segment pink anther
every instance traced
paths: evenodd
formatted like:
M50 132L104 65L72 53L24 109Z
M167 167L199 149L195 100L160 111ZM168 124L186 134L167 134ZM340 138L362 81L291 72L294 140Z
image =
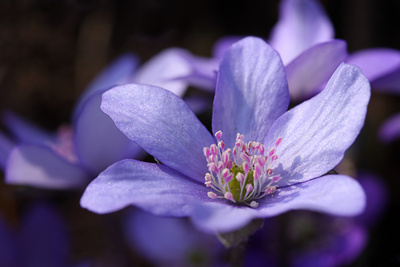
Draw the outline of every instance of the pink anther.
M282 138L281 137L277 139L275 143L275 147L276 147L282 142Z
M221 139L222 135L222 131L220 130L215 133L215 137L217 138L217 142L219 142Z
M235 202L234 198L233 197L232 193L228 192L225 192L224 197L229 200L233 202Z
M247 184L246 186L246 190L248 193L252 191L253 190L253 186L251 184Z
M215 193L210 191L210 192L207 193L208 197L212 198L213 199L219 198L218 197L216 193L215 195Z

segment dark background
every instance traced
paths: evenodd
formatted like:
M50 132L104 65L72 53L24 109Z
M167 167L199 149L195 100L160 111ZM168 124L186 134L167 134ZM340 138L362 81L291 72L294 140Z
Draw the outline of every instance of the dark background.
M11 109L47 130L56 130L59 125L69 122L73 105L92 78L113 59L124 52L135 52L143 62L165 48L173 46L186 48L196 55L210 56L213 44L218 38L228 35L252 35L268 38L270 30L277 20L279 1L248 0L244 1L213 0L195 1L173 0L102 1L90 0L65 0L11 1L1 0L0 5L0 111ZM371 240L365 252L353 266L395 266L399 263L400 251L400 221L397 217L400 210L400 167L400 144L382 145L376 139L376 132L380 124L392 114L400 111L399 96L373 93L366 124L361 136L364 143L363 150L356 157L357 166L380 175L389 188L389 205L379 225L371 231ZM399 29L400 1L362 0L326 0L321 2L334 24L337 38L347 40L349 52L375 47L389 47L400 50L400 33ZM71 199L60 198L67 216L81 216L85 226L80 226L76 219L68 219L74 234L73 239L73 258L99 254L108 241L103 239L100 228L92 227L102 219L78 208L79 195ZM18 190L7 185L0 181L0 209L11 222L18 222L18 214L29 199ZM44 192L35 192L36 197Z

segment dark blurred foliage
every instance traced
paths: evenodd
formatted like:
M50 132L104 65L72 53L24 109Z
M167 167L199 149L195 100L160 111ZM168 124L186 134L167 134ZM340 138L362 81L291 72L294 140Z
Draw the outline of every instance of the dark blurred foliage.
M55 130L60 124L68 122L73 105L90 80L114 58L124 52L135 52L143 62L163 49L172 46L183 47L198 55L210 56L213 44L218 38L228 35L253 35L267 38L270 30L277 20L279 1L255 0L242 1L224 0L217 1L151 0L116 1L98 0L1 0L0 5L0 111L10 109L46 129ZM393 266L400 261L400 235L398 214L400 209L400 141L390 145L382 145L377 140L377 129L386 118L400 110L399 96L373 93L365 128L356 144L361 151L355 151L356 166L380 175L389 188L389 206L380 223L371 233L371 238L366 250L353 266ZM7 186L0 181L0 209L10 223L18 225L18 216L31 198L49 198L57 202L66 215L71 234L73 252L71 262L99 256L103 262L97 266L119 266L146 265L142 259L127 249L118 237L121 233L115 219L119 213L104 216L96 215L79 208L79 193L52 192ZM337 38L346 40L350 51L374 47L389 47L400 50L399 18L400 12L400 1L362 0L323 0L322 3L335 26Z

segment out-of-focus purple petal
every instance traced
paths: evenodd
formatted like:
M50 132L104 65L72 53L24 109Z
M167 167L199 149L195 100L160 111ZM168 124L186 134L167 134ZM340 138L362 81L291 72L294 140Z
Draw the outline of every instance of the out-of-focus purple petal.
M204 231L211 232L215 231L220 232L228 232L244 226L253 218L258 218L271 217L292 210L306 209L341 216L352 216L360 214L364 210L365 204L365 195L363 189L355 179L342 175L328 175L310 181L291 186L280 188L273 195L267 196L260 200L259 207L255 209L248 207L243 207L231 205L221 202L210 202L196 206L195 212L192 217L195 224Z
M183 264L192 251L193 252L196 246L195 231L184 219L180 218L155 216L137 209L131 211L125 219L126 238L129 244L136 249L148 259L152 261L175 266L174 264L180 263Z
M223 139L228 147L233 147L237 133L243 134L246 142L251 141L263 141L270 127L275 120L286 111L289 103L289 97L285 71L278 53L274 50L261 39L254 37L249 37L243 39L234 45L226 52L222 61L220 67L213 107L212 128L214 133L220 130L224 133Z
M14 231L7 224L0 214L0 262L2 266L18 267L17 260L20 256L18 253L17 248L16 240Z
M322 92L309 100L302 103L284 114L274 124L267 136L265 147L274 147L275 142L278 138L282 138L282 142L277 148L276 154L280 157L274 163L275 171L282 176L279 185L291 184L296 181L303 181L323 175L335 167L342 159L346 150L354 141L363 126L370 96L370 89L369 82L357 67L342 63L335 72Z
M333 39L334 33L333 27L328 17L319 2L315 0L285 0L281 2L279 20L272 31L270 37L270 43L280 54L285 65L291 61L301 53L312 46L316 44L328 41Z
M144 154L144 151L137 145L125 136L115 125L111 118L100 109L101 99L101 93L98 93L91 96L81 110L75 125L75 133L74 138L77 156L84 166L88 168L94 173L98 173L113 163L122 159L139 157Z
M20 234L19 244L21 249L19 259L21 262L21 266L65 266L68 261L68 241L67 232L64 223L60 214L59 215L53 206L41 203L42 204L37 204L30 208L25 216Z
M386 120L380 128L378 134L379 140L385 143L389 143L394 141L399 138L400 138L400 113L393 116Z
M179 77L178 79L184 81L193 86L210 91L215 91L215 86L217 74L217 71L219 63L219 59L213 58L206 58L195 56L189 56L186 58L189 63L191 67L191 71L188 75Z
M207 189L204 185L191 180L177 172L164 165L149 163L126 159L112 165L103 172L94 180L89 185L86 189L81 199L81 206L93 212L102 214L117 211L129 205L135 205L156 215L173 216L186 216L190 214L192 207L192 202L206 201L210 200L207 195Z
M5 172L5 181L10 184L27 185L53 189L74 189L84 186L88 181L87 174L78 166L66 161L65 159L61 157L48 147L35 145L19 145L12 150L8 160Z
M206 111L211 109L211 105L212 101L210 98L211 97L200 95L192 95L188 97L183 98L185 99L184 100L190 108L195 114L198 114Z
M398 94L400 93L400 51L387 48L374 48L359 51L349 56L346 62L360 67L364 74L370 82L373 89L376 91L386 92Z
M73 114L73 120L76 120L78 115L83 107L86 101L95 93L102 92L111 87L116 85L123 84L127 83L132 81L133 75L139 64L138 56L128 53L122 55L115 60L108 66L97 76L93 80L89 85L80 98L75 107Z
M363 73L371 83L377 79L382 77L400 68L400 52L394 49L376 48L358 51L350 55L346 62L346 63L358 66L362 71Z
M234 36L226 36L221 38L214 44L214 45L212 54L214 59L215 58L218 59L222 59L223 55L232 45L244 37Z
M130 84L116 87L104 93L101 109L113 119L119 129L128 137L164 164L202 183L204 182L204 176L207 171L206 161L203 152L203 148L210 145L215 142L213 137L198 119L182 99L170 92L161 88L145 85Z
M356 218L358 222L363 225L369 227L375 223L381 218L382 214L385 210L387 204L388 198L388 193L386 187L381 178L372 174L364 172L358 175L358 180L362 186L366 194L366 200L367 202L365 211L361 215Z
M187 50L176 48L171 48L164 50L155 56L139 68L134 77L134 83L145 84L162 87L170 91L179 96L182 96L185 92L188 85L186 81L177 78L189 75L191 72L191 66L188 61L187 58L191 56Z
M345 41L339 40L333 40L327 42L315 45L308 49L286 66L286 71L291 99L297 101L316 95L323 88L321 88L331 76L339 65L344 61L347 56L347 45Z
M345 229L343 233L332 236L329 240L319 247L314 249L310 249L307 251L301 251L295 254L291 258L293 267L317 267L322 266L327 267L346 266L356 259L364 249L367 241L367 234L364 228L354 225L352 225Z
M1 132L0 133L0 167L4 170L7 161L10 153L11 153L11 151L15 145L12 141Z
M44 130L25 120L12 112L6 112L3 116L3 121L7 127L7 128L15 137L18 141L27 143L36 144L42 144L47 142L51 142L55 141L55 135L45 131Z
M371 82L371 86L373 87L374 91L389 93L391 93L399 95L400 93L400 67L398 68L392 72L374 80L375 81Z

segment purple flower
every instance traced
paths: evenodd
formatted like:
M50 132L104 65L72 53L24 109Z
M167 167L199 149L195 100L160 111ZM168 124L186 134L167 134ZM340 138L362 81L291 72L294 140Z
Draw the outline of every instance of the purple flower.
M31 124L11 113L4 114L4 121L16 139L14 143L2 135L0 139L0 161L5 170L5 181L10 184L20 184L53 189L73 189L82 188L101 171L111 164L125 158L140 157L144 152L116 128L113 121L100 110L101 94L112 86L130 82L147 83L164 87L178 95L182 95L187 87L187 83L174 78L189 74L189 65L185 59L187 52L181 49L173 48L163 51L138 69L138 60L134 56L127 54L119 58L100 74L89 86L77 103L73 113L71 126L61 126L57 133L49 133Z
M282 0L280 6L279 19L272 30L268 40L272 47L278 51L286 68L289 90L292 102L306 99L320 92L337 67L344 61L349 64L359 66L375 90L384 91L398 91L400 83L400 52L396 50L387 48L375 48L363 50L349 55L347 51L347 45L344 40L334 39L334 28L323 8L317 0ZM205 80L215 80L216 62L220 60L220 54L240 38L231 36L223 38L217 42L214 48L213 58L209 60L209 64L198 64L196 58L192 62L196 71L191 75L206 84ZM199 82L195 83L193 77L189 81L198 86ZM209 86L214 83L208 81Z
M375 48L358 51L349 55L346 50L346 42L339 40L334 40L334 28L329 18L322 7L317 0L282 0L280 7L280 14L279 19L270 36L270 43L280 54L287 68L289 88L292 97L296 100L305 98L318 92L331 74L342 61L360 67L364 74L370 82L372 87L377 90L392 90L399 87L399 74L396 79L394 73L400 73L400 52L393 49L381 48Z
M346 149L353 143L363 125L370 94L369 83L356 66L342 64L334 74L323 91L313 98L288 111L289 96L284 67L277 52L259 38L249 37L235 44L225 53L220 66L213 107L212 128L215 139L180 98L161 88L146 85L130 84L116 87L103 94L102 110L112 118L120 130L163 164L147 163L129 159L115 163L99 175L86 189L81 200L81 206L97 213L113 212L132 204L157 215L174 216L189 216L198 227L206 231L226 232L242 227L254 218L271 217L293 209L307 209L345 216L356 215L363 210L365 198L362 188L354 179L344 175L324 175L340 162Z

